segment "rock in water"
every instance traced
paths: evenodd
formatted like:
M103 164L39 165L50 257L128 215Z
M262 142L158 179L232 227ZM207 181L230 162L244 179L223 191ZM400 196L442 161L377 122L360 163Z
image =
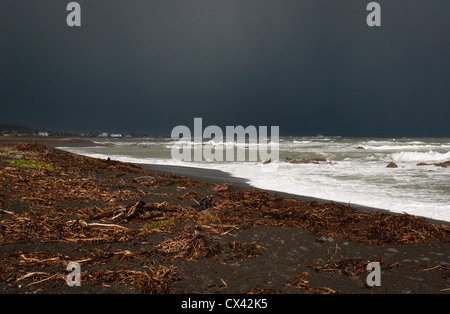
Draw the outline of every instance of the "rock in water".
M392 168L398 168L397 164L393 163L395 162L391 162L385 167Z

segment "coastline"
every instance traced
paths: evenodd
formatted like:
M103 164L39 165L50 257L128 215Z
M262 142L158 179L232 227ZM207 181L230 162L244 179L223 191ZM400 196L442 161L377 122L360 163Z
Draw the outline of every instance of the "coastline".
M139 166L150 171L163 174L174 174L191 178L199 181L217 184L223 184L228 183L246 189L255 189L284 197L306 202L311 202L326 203L333 202L345 205L349 205L358 210L373 212L377 212L389 215L401 215L401 213L395 212L388 209L377 208L353 203L349 204L328 199L308 196L277 191L273 190L263 189L250 185L246 179L234 177L230 174L219 170L185 166L149 164L141 164L140 162ZM46 137L31 137L0 137L0 144L25 143L36 143L48 146L53 148L64 147L87 147L102 146L102 144L92 142L91 140L77 137L54 136ZM416 216L422 218L427 219L430 223L450 226L450 221L441 220L423 216Z
M222 177L224 184L205 181L218 179L207 171L201 173L204 181L183 176L147 170L133 164L80 156L38 144L1 144L0 177L0 293L190 293L251 293L291 294L332 293L353 293L376 294L407 293L425 294L449 293L449 249L450 229L410 215L385 215L375 212L364 212L343 204L299 201L258 190L240 187L243 181L226 184L228 177ZM71 287L66 284L66 265L75 260L82 266L82 285ZM369 273L366 268L369 262L380 263L383 275L381 286L367 286L366 279ZM20 160L33 161L32 166L11 162L20 150Z
M63 146L68 147L85 147L102 146L89 140L77 137L70 137L70 138L63 136L62 137L56 136L42 137L34 136L12 137L8 137L2 136L4 137L0 137L0 144L30 143L35 143L49 146L54 148Z
M351 204L325 199L301 195L277 191L258 188L250 185L246 179L234 177L228 173L218 170L194 167L166 165L143 164L137 164L144 169L157 173L166 174L173 174L188 177L198 181L219 184L230 184L245 189L256 190L260 190L271 194L278 195L283 197L297 200L307 202L329 203L331 202L350 206L358 210L372 212L376 212L384 214L397 216L402 214L390 210L377 208L356 204ZM421 216L416 216L422 218L427 219L430 223L450 226L450 221L439 220Z

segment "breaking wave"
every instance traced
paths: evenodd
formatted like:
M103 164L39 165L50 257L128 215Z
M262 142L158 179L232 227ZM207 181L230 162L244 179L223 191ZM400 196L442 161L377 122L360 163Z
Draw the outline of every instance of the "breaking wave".
M450 160L450 151L446 153L441 153L434 151L431 150L427 152L401 152L392 154L392 159L397 162L441 162L445 161Z

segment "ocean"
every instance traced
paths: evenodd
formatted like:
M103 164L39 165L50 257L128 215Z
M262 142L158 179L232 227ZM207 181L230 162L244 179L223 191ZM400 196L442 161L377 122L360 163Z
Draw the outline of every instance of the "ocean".
M361 205L440 220L450 221L450 167L445 168L432 164L450 160L450 138L360 138L315 136L317 137L280 137L279 142L279 160L264 165L262 160L254 161L181 161L172 159L171 151L185 143L169 138L103 138L89 139L105 146L85 147L61 147L61 149L82 155L100 158L108 158L126 162L186 166L220 170L228 173L232 176L247 179L253 187ZM216 142L211 140L203 142L204 146L217 148L224 147L237 147L239 143ZM248 152L258 147L244 144L243 148ZM386 166L392 162L399 166L393 169ZM291 160L307 160L311 162L292 163ZM428 165L417 165L424 162Z

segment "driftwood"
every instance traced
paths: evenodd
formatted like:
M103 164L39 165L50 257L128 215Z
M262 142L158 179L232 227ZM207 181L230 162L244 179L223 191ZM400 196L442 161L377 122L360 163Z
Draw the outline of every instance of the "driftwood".
M113 221L123 220L140 219L147 219L151 217L154 217L166 212L179 212L183 210L180 207L169 204L165 202L161 203L146 203L142 201L137 201L134 205L128 206L123 206L102 212L91 217L92 220L96 220L106 218L108 218Z
M449 243L450 227L431 224L425 219L406 214L394 216L373 212L359 211L349 206L333 203L302 202L257 190L244 190L225 184L221 185L200 183L188 178L171 175L151 174L134 165L79 156L35 144L21 144L5 147L0 147L0 183L0 243L11 248L36 245L36 252L16 251L0 255L0 280L8 290L19 282L23 288L28 286L38 290L47 285L65 285L64 274L53 273L55 269L75 260L88 269L83 274L83 280L94 285L130 285L144 293L166 293L171 291L171 285L180 279L175 267L156 265L157 261L169 262L175 259L190 261L212 258L225 265L227 260L245 260L259 257L266 250L257 243L237 241L242 231L257 225L301 228L317 238L326 237L343 238L358 244L372 245L423 243L439 241ZM359 274L367 261L337 259L321 264L314 264L311 268L319 272L330 272L344 275ZM339 291L322 287L312 287L302 274L287 283L307 293L338 293ZM20 156L52 167L45 168L22 167L4 162L14 151L20 151ZM422 266L422 272L448 271L448 267L440 265ZM262 293L273 290L255 288L249 293ZM128 269L129 265L145 265L138 270ZM64 253L59 250L60 245L71 248ZM104 265L118 267L106 271ZM165 232L164 237L154 234ZM46 249L38 251L40 245ZM397 267L393 264L383 267ZM54 247L58 250L46 250Z

